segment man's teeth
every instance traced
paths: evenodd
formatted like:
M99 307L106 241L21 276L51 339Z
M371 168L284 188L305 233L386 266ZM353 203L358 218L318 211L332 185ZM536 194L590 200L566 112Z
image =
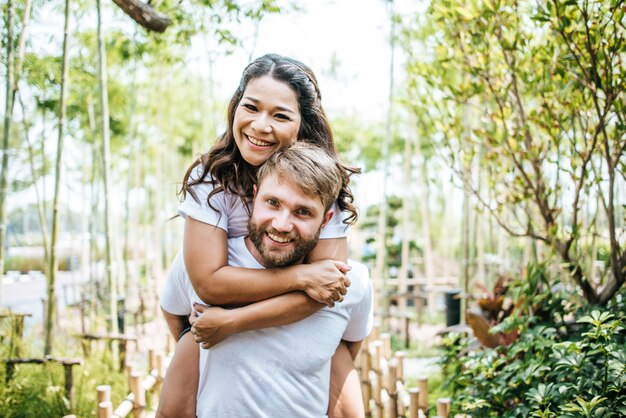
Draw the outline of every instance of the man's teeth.
M272 143L265 141L249 136L248 137L249 141L254 144L254 145L267 147L272 145Z
M280 243L287 243L291 241L289 238L285 237L283 237L269 233L268 234L268 235L272 240L277 242Z

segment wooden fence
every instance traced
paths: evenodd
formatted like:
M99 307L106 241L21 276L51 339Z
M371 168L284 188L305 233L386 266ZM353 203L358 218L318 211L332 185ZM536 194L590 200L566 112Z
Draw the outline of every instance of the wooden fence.
M428 416L429 407L428 376L417 376L417 383L415 387L407 387L405 372L405 353L401 351L392 353L391 346L391 336L387 333L380 333L376 326L371 334L363 343L359 354L356 363L360 378L366 415L373 418L416 418ZM451 398L438 398L436 404L436 413L434 417L449 418L450 414ZM454 418L469 418L469 415L457 414Z

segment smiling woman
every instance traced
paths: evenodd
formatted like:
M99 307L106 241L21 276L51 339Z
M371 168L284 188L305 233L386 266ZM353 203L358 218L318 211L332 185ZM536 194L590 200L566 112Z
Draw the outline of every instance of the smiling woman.
M235 112L233 130L235 141L243 159L254 167L262 164L275 152L280 149L293 144L296 140L301 121L296 94L287 85L268 76L263 76L249 82L245 90L241 101Z
M258 58L245 68L238 87L229 103L227 128L212 149L191 166L184 177L182 192L184 199L178 211L185 219L183 256L173 268L168 283L175 276L192 285L182 285L186 291L170 287L171 292L163 292L161 304L172 333L177 337L183 322L191 312L190 299L212 305L250 305L239 310L237 325L227 315L217 314L218 307L203 308L204 315L192 317L195 341L212 347L230 335L245 331L289 324L308 317L326 305L331 306L342 299L349 282L345 275L350 268L347 264L347 227L357 218L349 185L350 175L361 171L347 166L340 162L333 140L332 130L323 109L315 75L307 66L291 58L270 54ZM248 236L249 207L258 168L277 152L299 141L315 144L336 170L335 185L320 196L333 196L318 207L298 207L298 194L275 196L265 201L288 207L288 222L271 227L275 240L260 232L262 242L271 241L274 247L290 247L292 232L303 232L302 237L319 236L320 240L308 255L308 263L261 270L229 266L228 238ZM195 409L184 410L197 390L198 350L192 334L184 334L178 344L182 355L175 358L177 367L169 368L157 416L195 416ZM330 393L331 405L342 405L343 411L329 411L329 416L363 416L358 379L352 379L353 385L344 384L348 375L357 373L347 355L332 366L331 375L339 381L331 386L337 391ZM319 187L313 187L311 194L320 202ZM174 303L172 293L185 294L191 292ZM349 349L341 343L337 349L343 353ZM302 189L305 182L296 180Z

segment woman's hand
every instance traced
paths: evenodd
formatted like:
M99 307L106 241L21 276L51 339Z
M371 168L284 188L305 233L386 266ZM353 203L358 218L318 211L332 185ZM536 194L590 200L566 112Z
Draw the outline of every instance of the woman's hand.
M343 301L343 297L347 292L350 282L345 275L351 268L345 263L334 260L323 260L308 264L304 264L297 266L298 279L301 284L301 289L311 298L332 308L335 302L339 302Z
M205 305L194 304L194 311L190 316L189 321L191 324L191 332L194 336L196 342L201 344L202 348L209 348L219 343L228 337L228 336L237 332L235 328L235 318L236 314L233 310L229 310L214 306L209 307Z

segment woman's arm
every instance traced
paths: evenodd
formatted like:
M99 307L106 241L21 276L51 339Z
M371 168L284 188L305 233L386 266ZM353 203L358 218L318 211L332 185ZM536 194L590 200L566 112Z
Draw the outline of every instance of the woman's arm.
M189 317L192 325L192 332L195 336L195 341L202 344L203 348L208 348L219 343L230 335L242 332L290 324L301 320L320 310L324 305L315 301L302 292L292 292L248 305L243 307L232 309L225 309L218 307L210 307L199 305L194 305L195 312Z
M341 261L327 260L281 268L261 269L250 269L228 266L228 246L226 232L222 229L187 217L185 221L184 245L183 249L186 268L195 291L204 302L211 305L223 305L244 304L259 301L275 296L299 290L303 291L316 300L330 306L344 294L349 283L344 273L349 270L349 266ZM322 243L334 240L323 240Z

